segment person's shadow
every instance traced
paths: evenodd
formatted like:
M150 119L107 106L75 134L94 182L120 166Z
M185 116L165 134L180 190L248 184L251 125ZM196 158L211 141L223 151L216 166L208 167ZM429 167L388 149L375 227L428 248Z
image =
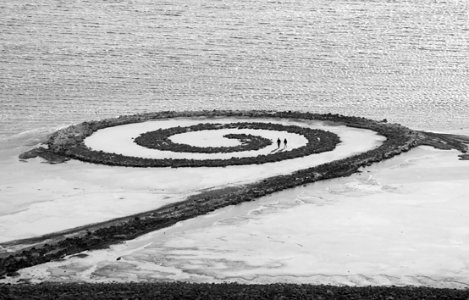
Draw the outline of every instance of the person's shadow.
M270 152L271 154L274 153L279 152L283 150L283 149L279 147L275 149Z
M278 145L276 149L275 149L270 152L271 154L274 153L282 151L284 148L281 148L281 144L278 140L277 145Z

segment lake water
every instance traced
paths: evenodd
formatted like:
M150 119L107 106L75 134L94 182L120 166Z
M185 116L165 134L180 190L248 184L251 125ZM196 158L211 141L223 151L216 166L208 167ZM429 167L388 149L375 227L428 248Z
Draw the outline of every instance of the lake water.
M394 1L289 0L279 1L229 0L210 1L190 0L155 1L145 0L67 0L10 0L0 2L0 139L26 131L50 132L55 128L80 121L148 111L218 109L267 109L341 113L395 121L411 127L439 130L457 130L469 126L469 1L446 0Z

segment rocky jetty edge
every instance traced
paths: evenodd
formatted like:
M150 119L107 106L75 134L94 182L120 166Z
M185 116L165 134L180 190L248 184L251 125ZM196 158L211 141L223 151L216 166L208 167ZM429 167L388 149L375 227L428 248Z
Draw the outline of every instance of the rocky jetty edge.
M85 299L89 300L96 299L202 299L208 300L213 299L264 299L268 300L277 299L304 299L317 300L340 299L377 299L381 300L414 299L454 299L467 300L469 296L469 290L443 289L424 287L384 287L376 286L360 287L300 284L249 284L227 283L217 284L203 283L169 282L137 283L110 283L106 284L74 283L63 284L59 283L46 283L34 285L25 284L15 285L0 285L0 299Z
M275 176L253 183L207 191L191 196L181 202L170 204L154 210L108 221L79 227L38 237L7 242L0 245L10 251L0 253L0 277L15 275L19 269L51 261L56 260L88 250L102 249L114 244L135 238L146 233L170 226L180 221L199 216L223 207L253 200L272 193L321 180L347 176L359 171L360 168L382 161L421 145L427 145L442 149L456 149L462 153L462 158L467 157L469 138L462 136L415 131L398 124L390 124L385 121L377 121L364 118L331 114L319 114L302 112L252 111L215 111L177 112L170 111L124 116L100 121L86 122L60 130L51 135L48 142L48 148L41 147L20 155L21 159L39 156L57 163L72 158L90 161L89 157L84 158L76 154L83 150L92 151L84 148L83 140L94 132L102 128L152 120L174 118L213 118L229 117L327 121L352 127L372 130L387 138L382 145L375 149L363 153L295 172L288 175ZM103 154L95 155L91 152L92 162L117 165L108 159L102 160ZM131 164L118 164L119 165L133 166Z

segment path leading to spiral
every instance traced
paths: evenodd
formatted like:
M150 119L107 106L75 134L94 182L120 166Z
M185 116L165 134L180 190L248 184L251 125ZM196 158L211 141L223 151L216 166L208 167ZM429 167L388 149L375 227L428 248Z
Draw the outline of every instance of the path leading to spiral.
M110 151L138 151L132 154L137 154L156 151L135 146L131 138L151 130L199 123L262 122L267 122L326 130L337 134L342 142L332 151L271 163L211 168L207 167L191 168L139 168L117 167L93 164L72 160L64 164L54 165L42 164L38 161L17 165L8 172L9 176L4 178L3 184L5 188L2 195L7 200L2 202L3 208L0 218L0 242L30 237L155 209L169 203L183 200L189 195L207 189L253 182L276 175L287 174L306 168L345 157L372 149L380 145L384 138L372 131L314 121L297 121L273 119L240 119L218 118L212 119L199 118L195 119L177 119L154 121L108 128L95 133L85 141L89 146ZM304 141L302 137L289 136L288 150L301 145ZM283 133L269 133L273 138L284 137ZM186 153L185 155L207 155ZM180 155L183 153L173 153L170 155Z

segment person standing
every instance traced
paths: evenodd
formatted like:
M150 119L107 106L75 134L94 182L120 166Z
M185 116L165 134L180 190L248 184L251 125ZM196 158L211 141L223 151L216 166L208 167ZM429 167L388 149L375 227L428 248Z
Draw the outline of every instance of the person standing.
M287 140L285 137L284 142L284 148L288 147L287 146Z
M281 142L280 138L278 138L277 141L278 148L280 148Z

